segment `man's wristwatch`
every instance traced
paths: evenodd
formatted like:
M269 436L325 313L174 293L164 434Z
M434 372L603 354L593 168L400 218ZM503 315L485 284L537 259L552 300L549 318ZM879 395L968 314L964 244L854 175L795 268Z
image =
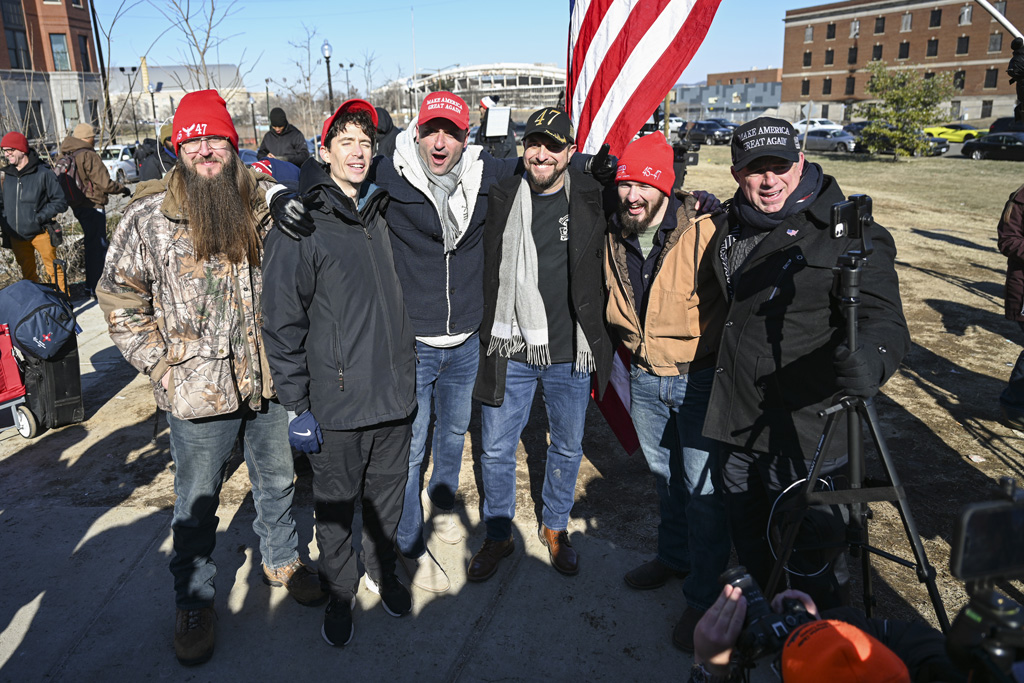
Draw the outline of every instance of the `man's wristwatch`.
M731 673L723 676L709 671L702 663L695 663L691 669L688 683L729 683L732 679Z

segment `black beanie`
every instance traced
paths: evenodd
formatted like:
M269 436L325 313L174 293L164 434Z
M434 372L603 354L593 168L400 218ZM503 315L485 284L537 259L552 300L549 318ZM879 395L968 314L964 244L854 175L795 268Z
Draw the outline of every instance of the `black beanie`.
M283 127L288 125L287 117L283 109L279 108L273 108L270 113L270 124L274 127Z

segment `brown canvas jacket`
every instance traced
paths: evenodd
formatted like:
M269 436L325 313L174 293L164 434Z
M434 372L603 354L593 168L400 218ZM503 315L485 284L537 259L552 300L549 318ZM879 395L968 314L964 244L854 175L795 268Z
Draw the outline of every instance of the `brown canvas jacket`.
M274 393L262 343L262 274L259 264L230 264L217 258L197 263L187 224L180 209L180 198L166 188L173 171L164 179L140 184L112 239L97 294L112 339L129 363L150 377L157 405L184 420L232 413L246 402L255 410ZM274 182L250 171L251 182L260 186L258 203L254 207L264 238L272 223L263 195ZM162 389L161 378L170 369L169 392Z
M609 293L606 308L606 318L613 338L622 343L633 353L634 362L650 373L659 376L674 376L688 373L690 362L706 360L711 364L718 346L728 306L715 277L712 262L715 255L706 249L716 233L710 214L697 216L692 196L680 191L678 195L684 201L677 211L677 227L668 235L655 267L654 279L649 289L646 319L641 322L629 275L623 234L612 223L606 236L605 265L606 285ZM699 234L699 246L695 253L694 245Z
M123 192L124 186L111 178L108 170L104 165L98 153L86 142L69 134L60 146L60 152L64 154L77 152L81 150L86 150L75 155L75 162L83 179L88 179L86 195L90 205L94 208L103 208L107 203L109 194L117 194Z

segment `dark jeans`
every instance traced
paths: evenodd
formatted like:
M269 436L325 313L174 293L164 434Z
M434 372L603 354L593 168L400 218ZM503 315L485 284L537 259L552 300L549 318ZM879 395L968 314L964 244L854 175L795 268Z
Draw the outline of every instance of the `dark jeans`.
M773 504L781 493L794 482L807 477L809 462L758 452L749 451L723 444L721 456L722 470L722 487L731 536L739 561L765 591L775 560L768 543L767 526ZM843 548L830 567L817 576L805 577L789 574L792 588L808 593L821 610L847 603L849 575ZM843 521L837 517L849 514L839 506L814 506L809 510L795 546L815 544L844 544ZM846 466L844 459L824 462L820 475L823 479ZM809 530L812 526L817 531L828 528L827 537ZM780 583L776 590L786 587Z
M1019 422L1024 422L1024 350L1022 350L1010 374L1009 380L1007 385L1000 395L1000 404L1004 414L1008 419ZM1024 332L1024 322L1018 321L1019 328Z
M106 255L109 244L106 231L106 217L104 208L77 207L72 209L76 218L82 226L84 235L85 264L86 274L86 288L90 293L94 292L103 270Z
M318 566L321 579L333 597L347 601L356 593L359 574L352 547L352 530L355 507L361 502L363 523L362 536L363 560L367 574L377 580L394 573L396 560L395 537L402 510L408 467L412 419L403 420L350 431L323 430L323 443L320 453L308 455L314 473L313 482L316 522L316 538L320 555Z

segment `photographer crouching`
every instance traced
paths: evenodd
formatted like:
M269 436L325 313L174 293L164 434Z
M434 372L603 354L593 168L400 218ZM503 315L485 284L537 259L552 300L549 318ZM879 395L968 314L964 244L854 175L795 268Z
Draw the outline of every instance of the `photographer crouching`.
M817 164L804 160L791 123L763 116L736 129L732 144L732 173L739 186L725 213L716 217L716 240L707 248L721 257L714 260L719 282L729 302L703 434L722 443L722 489L732 538L739 560L761 586L766 586L774 561L766 532L773 504L790 485L806 477L826 421L817 414L832 405L839 394L871 398L897 368L910 346L894 264L895 248L891 234L872 221L863 228L875 249L863 272L857 317L860 331L858 347L851 350L845 344L845 323L833 265L855 245L850 238L831 239L830 208L846 198L838 183ZM809 593L822 608L848 603L848 574L844 555L846 511L835 505L809 509L790 564L792 586ZM821 479L829 480L847 463L845 423L839 425L825 458Z

